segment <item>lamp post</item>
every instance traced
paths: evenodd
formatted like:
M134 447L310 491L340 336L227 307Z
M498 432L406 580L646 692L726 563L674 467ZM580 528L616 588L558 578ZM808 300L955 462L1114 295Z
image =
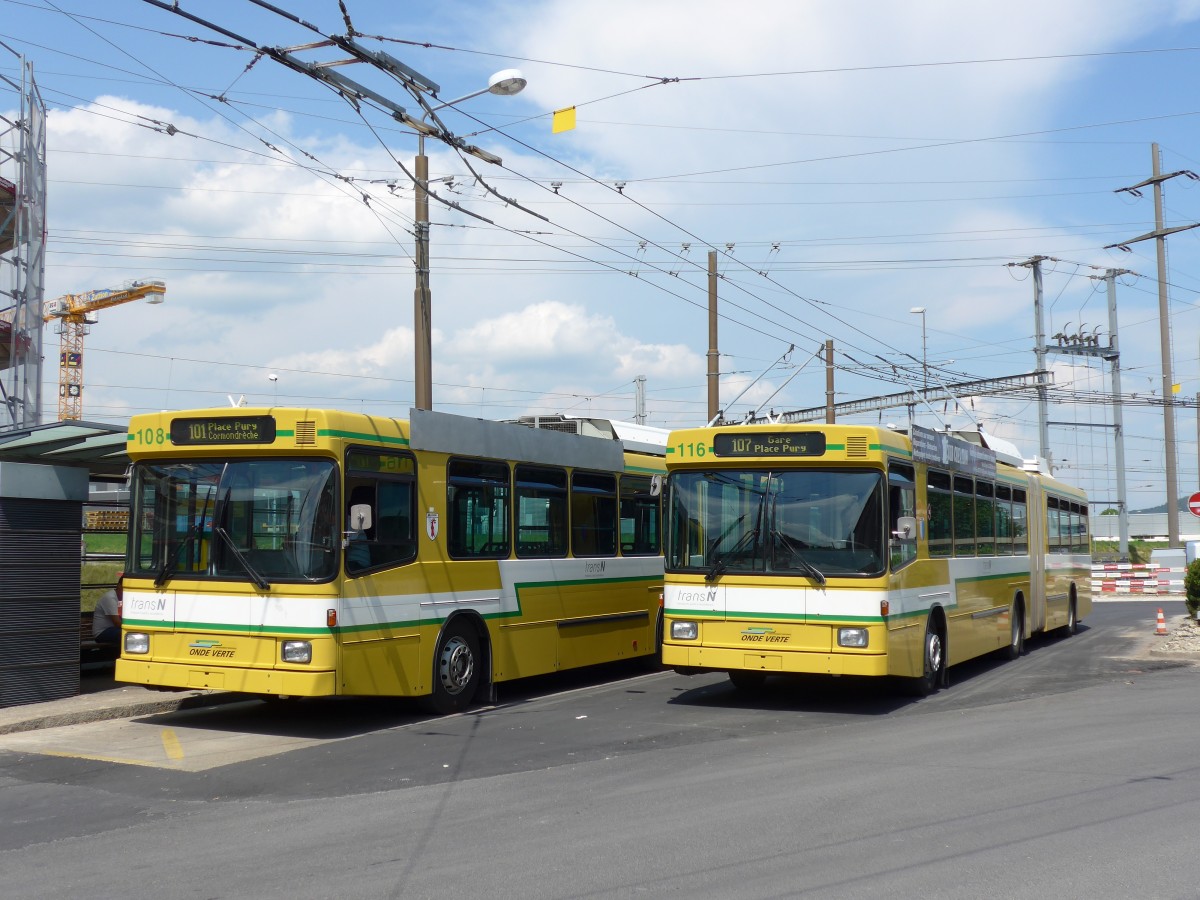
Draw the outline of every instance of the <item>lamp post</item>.
M912 307L909 313L921 315L922 326L922 351L923 393L927 394L928 388L927 342L926 339L926 307Z
M428 161L424 151L424 131L418 131L418 150L414 168L415 190L415 253L416 283L414 299L414 406L419 409L432 410L431 295L429 274L429 248ZM451 101L433 106L421 117L422 124L429 114L486 93L502 96L511 96L520 92L528 83L518 69L508 69L492 74L487 87L470 93Z

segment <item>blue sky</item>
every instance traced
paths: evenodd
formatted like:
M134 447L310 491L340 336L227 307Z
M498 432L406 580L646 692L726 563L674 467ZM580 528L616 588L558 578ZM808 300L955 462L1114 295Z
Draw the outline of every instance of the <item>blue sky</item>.
M705 420L706 252L720 251L722 403L728 403L795 344L789 365L765 376L730 411L806 409L824 402L825 375L812 356L827 338L835 341L839 401L896 392L921 381L923 305L927 362L942 381L1032 372L1034 320L1028 270L1011 264L1045 254L1046 332L1108 325L1103 292L1092 277L1113 266L1137 271L1118 287L1131 507L1163 502L1161 367L1153 242L1107 251L1104 247L1153 229L1153 201L1114 192L1150 176L1152 142L1161 145L1163 171L1200 170L1200 103L1193 90L1200 57L1200 2L1026 2L654 2L390 3L345 0L355 31L438 84L443 102L484 87L491 72L518 66L529 83L518 97L479 96L439 115L452 132L504 158L501 168L471 160L492 195L445 144L426 140L432 176L454 178L440 193L486 221L434 203L431 218L435 408L489 418L556 412L632 418L635 376L646 375L648 423L671 428ZM48 297L158 276L169 286L165 305L132 304L102 313L86 344L84 418L117 423L142 410L258 402L338 406L404 416L412 401L413 193L406 174L418 145L412 131L368 106L360 114L311 78L251 52L182 38L234 41L142 1L0 0L0 40L31 60L49 111ZM1113 490L1108 370L1056 354L1051 444L1061 475L1104 500ZM1172 367L1188 406L1177 413L1181 492L1198 485L1195 399L1200 389L1200 229L1170 238ZM318 35L250 2L181 0L181 7L262 46L296 46ZM1036 453L1036 402L1030 394L964 400L988 429ZM1180 177L1166 184L1166 225L1200 222L1200 183ZM278 3L329 35L347 30L335 0ZM420 113L401 85L362 65L336 69ZM575 104L577 129L552 135L550 112ZM906 422L899 409L858 420ZM46 366L47 401L53 404L57 371ZM968 417L947 408L946 422L965 426ZM312 61L334 57L316 49L296 53ZM15 109L15 96L0 94L0 112Z

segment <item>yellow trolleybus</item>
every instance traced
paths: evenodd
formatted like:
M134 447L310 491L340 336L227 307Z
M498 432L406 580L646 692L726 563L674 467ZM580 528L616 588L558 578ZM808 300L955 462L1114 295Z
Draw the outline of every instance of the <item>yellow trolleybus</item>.
M662 579L660 520L664 432L628 424L558 417L544 429L413 410L409 420L314 409L237 408L139 415L129 422L128 449L132 459L130 537L124 577L122 654L116 665L117 680L170 689L211 688L277 696L368 695L421 696L437 712L461 709L500 681L656 653Z
M771 673L894 676L920 696L946 683L946 667L993 651L1016 658L1029 636L1052 630L1069 636L1091 609L1087 498L1083 492L1056 481L1009 447L988 448L986 435L970 440L913 426L911 435L883 428L849 425L755 425L674 430L668 439L663 662L684 674L725 670L737 687L757 687Z

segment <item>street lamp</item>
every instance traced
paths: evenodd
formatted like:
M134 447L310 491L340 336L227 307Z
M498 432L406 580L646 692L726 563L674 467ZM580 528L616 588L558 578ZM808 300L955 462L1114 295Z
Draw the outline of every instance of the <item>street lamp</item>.
M414 169L415 189L416 285L414 299L414 407L426 410L432 409L431 332L431 293L429 279L429 248L428 161L424 151L424 131L418 131L418 150ZM451 101L430 107L421 118L422 125L431 113L457 104L485 93L501 96L512 96L523 90L527 82L518 69L506 69L492 75L487 87L470 93Z
M928 390L928 376L927 353L926 328L926 307L912 307L909 313L921 315L922 324L922 364L924 393L927 394Z

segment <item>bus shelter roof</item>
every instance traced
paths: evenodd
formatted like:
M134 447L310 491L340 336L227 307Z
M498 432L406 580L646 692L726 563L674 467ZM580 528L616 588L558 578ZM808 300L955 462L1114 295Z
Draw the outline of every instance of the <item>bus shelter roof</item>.
M82 421L71 420L26 428L0 432L0 463L13 462L84 467L88 469L91 476L123 476L131 462L126 452L127 427Z

